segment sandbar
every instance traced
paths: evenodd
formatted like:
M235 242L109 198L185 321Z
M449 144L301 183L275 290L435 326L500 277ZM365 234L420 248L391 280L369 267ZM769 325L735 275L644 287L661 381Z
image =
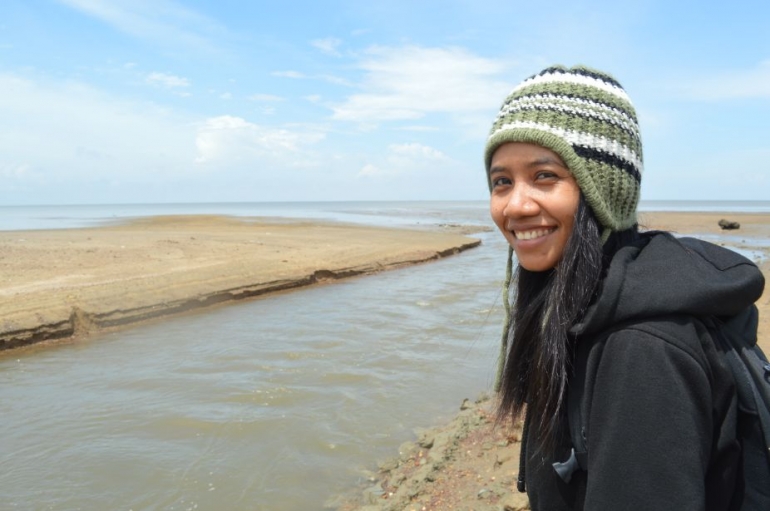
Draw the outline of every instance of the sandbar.
M0 231L0 350L86 335L96 330L121 326L235 300L423 262L454 254L478 245L480 241L457 233L452 230L405 230L326 222L243 218L201 215L140 218L115 225L90 228L26 231Z

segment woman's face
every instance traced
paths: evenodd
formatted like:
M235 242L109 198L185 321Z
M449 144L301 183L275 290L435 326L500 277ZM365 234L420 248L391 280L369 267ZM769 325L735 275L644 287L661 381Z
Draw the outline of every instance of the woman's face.
M495 223L515 251L519 264L527 270L538 272L554 268L562 256L572 230L580 198L580 190L573 176L559 156L551 150L533 144L516 142L503 144L493 154L489 176L492 187L490 202L491 215Z

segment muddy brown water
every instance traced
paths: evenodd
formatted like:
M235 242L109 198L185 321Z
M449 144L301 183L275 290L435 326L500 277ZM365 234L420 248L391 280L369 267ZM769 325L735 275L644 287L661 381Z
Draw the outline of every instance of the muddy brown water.
M505 249L494 233L481 233L483 246L440 261L273 296L97 336L82 341L0 357L0 467L0 499L3 509L64 510L320 510L333 505L337 495L352 491L377 461L395 454L400 443L414 438L414 430L450 420L464 397L473 398L491 386L498 345L501 311L499 296Z

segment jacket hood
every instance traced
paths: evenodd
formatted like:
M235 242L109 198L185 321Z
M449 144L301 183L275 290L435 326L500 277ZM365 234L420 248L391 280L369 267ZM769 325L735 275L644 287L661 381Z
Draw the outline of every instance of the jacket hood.
M667 232L650 235L648 244L641 246L627 246L620 249L613 258L597 299L589 308L584 318L570 330L577 335L585 335L597 332L622 322L671 314L685 314L698 316L713 315L725 318L736 315L751 305L761 296L764 286L764 277L756 265L746 258L728 249L693 238L676 238Z

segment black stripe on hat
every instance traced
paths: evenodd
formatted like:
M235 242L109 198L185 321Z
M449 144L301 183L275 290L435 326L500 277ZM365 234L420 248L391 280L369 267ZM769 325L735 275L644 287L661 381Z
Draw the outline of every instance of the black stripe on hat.
M582 145L572 145L573 149L577 155L583 158L604 163L613 167L620 168L632 177L637 183L641 183L641 175L636 166L624 159L604 151Z

